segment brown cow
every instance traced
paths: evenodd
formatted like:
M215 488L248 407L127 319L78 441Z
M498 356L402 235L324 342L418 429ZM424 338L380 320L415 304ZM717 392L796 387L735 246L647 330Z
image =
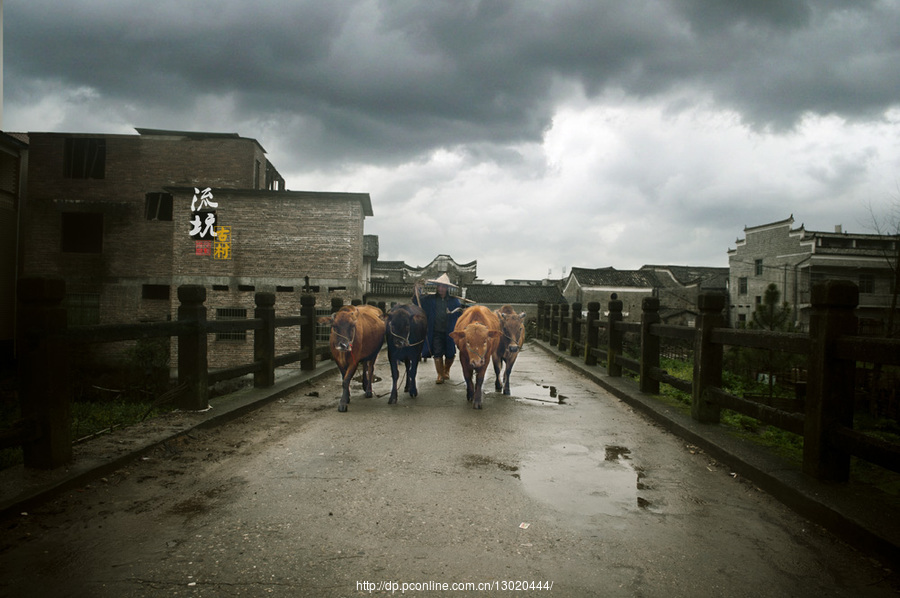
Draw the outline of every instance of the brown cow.
M350 398L349 386L358 366L362 364L363 387L367 398L372 398L372 384L374 376L374 363L385 339L385 326L383 312L377 307L366 305L345 306L331 316L320 318L321 323L331 323L330 345L331 353L341 373L343 391L338 410L345 413Z
M482 387L484 376L500 337L500 323L496 314L485 306L475 305L467 308L459 318L453 332L449 334L456 344L460 354L460 363L462 367L467 388L467 399L473 402L473 408L482 409ZM474 372L476 381L473 386L472 376Z
M512 307L504 304L496 313L500 321L502 335L493 356L493 365L496 377L495 389L498 393L502 390L504 395L510 395L509 378L519 351L524 342L524 321L526 316L526 312L516 313ZM504 362L506 366L501 386L500 371Z

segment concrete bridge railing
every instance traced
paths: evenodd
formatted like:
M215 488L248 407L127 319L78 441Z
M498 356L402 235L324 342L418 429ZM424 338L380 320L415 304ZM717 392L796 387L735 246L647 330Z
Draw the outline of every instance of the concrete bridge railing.
M661 382L691 394L691 417L698 422L714 424L719 422L722 408L729 409L803 436L803 472L820 480L843 482L849 479L851 457L855 456L896 472L900 470L900 446L853 430L856 362L900 366L900 339L859 337L856 309L860 292L854 283L843 281L827 281L812 290L812 311L809 334L726 328L723 311L727 297L716 294L701 294L698 301L699 316L693 327L661 324L658 298L644 298L640 323L622 321L622 300L609 300L605 317L601 315L599 302L589 302L585 316L581 303L540 305L536 336L569 355L582 357L586 365L605 367L608 376L621 377L626 369L638 375L640 392L659 395ZM808 378L803 412L788 411L728 393L722 387L724 346L774 350L804 355L808 358ZM675 378L660 368L661 339L679 339L691 343L693 348L693 381ZM625 336L628 332L639 338L639 359L627 358L623 352Z

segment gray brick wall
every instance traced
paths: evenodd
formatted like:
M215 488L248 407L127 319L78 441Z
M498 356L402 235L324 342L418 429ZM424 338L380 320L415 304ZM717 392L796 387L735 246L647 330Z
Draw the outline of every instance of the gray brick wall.
M348 301L362 296L363 231L365 214L360 194L316 193L254 190L257 162L260 168L260 187L265 185L266 156L257 142L250 139L110 135L106 138L106 163L104 179L76 179L63 177L66 134L32 133L27 206L24 229L25 275L63 277L70 293L99 294L100 323L158 321L177 317L177 285L201 284L207 287L208 319L215 319L217 308L245 307L250 318L254 308L254 291L277 292L277 315L297 315L306 275L311 286L318 287L317 302L326 306L334 295ZM189 235L193 187L212 187L220 225L231 227L231 260L196 255L194 242ZM102 251L98 253L61 252L62 214L66 211L103 213ZM221 367L249 361L252 356L252 331L244 341L210 339L210 366ZM173 192L173 221L147 221L145 214L146 193L166 191ZM300 348L297 328L278 332L279 354ZM170 300L141 298L146 284L170 286ZM227 287L227 291L215 291L212 286Z

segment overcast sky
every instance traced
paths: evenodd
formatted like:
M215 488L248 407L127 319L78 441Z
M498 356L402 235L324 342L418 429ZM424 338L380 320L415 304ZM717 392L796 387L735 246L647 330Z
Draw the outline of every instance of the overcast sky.
M4 131L134 133L135 127L227 132L258 139L291 190L369 192L375 216L366 220L366 232L380 237L380 258L424 267L438 254L449 254L460 263L478 260L478 275L488 282L561 275L571 267L635 269L645 264L727 266L727 252L746 227L793 217L809 230L874 232L872 214L883 223L900 200L900 0L495 0L313 0L247 1L9 0L4 4Z

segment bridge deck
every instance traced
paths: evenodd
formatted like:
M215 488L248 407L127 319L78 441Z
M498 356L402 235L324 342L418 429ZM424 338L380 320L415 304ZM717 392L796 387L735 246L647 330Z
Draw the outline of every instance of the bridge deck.
M436 583L552 582L559 596L757 595L764 586L768 595L890 596L884 570L794 513L707 452L652 423L610 392L610 388L560 364L556 355L532 344L522 353L513 376L513 397L487 393L483 411L470 409L456 365L450 385L434 386L430 361L420 367L420 396L388 406L388 364L379 362L375 399L365 399L355 387L348 413L337 413L338 375L333 370L307 384L281 388L279 396L251 390L215 405L209 414L179 416L224 420L226 409L242 414L230 423L171 434L165 439L126 450L133 457L73 491L7 516L2 583L9 592L83 590L97 596L130 596L161 589L196 589L215 595L241 590L249 594L341 596L367 594L361 582ZM250 412L247 406L265 398L270 403ZM125 431L106 441L128 441Z

